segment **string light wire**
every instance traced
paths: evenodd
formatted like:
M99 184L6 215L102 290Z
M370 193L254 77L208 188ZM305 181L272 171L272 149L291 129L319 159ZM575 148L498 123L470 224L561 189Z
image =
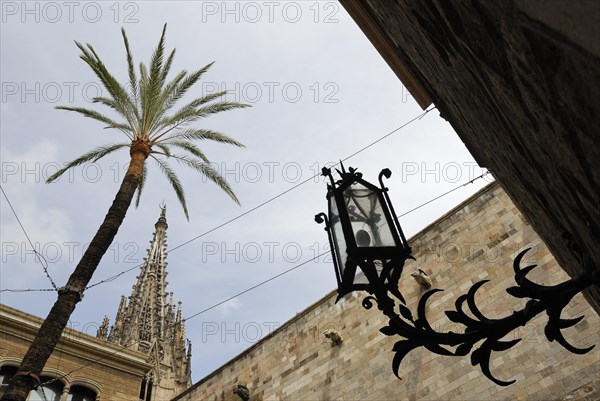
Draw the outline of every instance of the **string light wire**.
M3 187L0 184L0 189L12 212L25 236L32 248L37 260L42 267L45 274L53 287L53 291L59 291L55 283L50 275L48 271L48 263L44 256L39 253L36 249L26 230L20 220Z
M396 217L400 218L407 215L421 208L454 192L459 189L471 184L480 179L481 179L490 174L487 170L486 172L475 178L437 196L403 213ZM104 283L110 282L127 273L143 266L143 264L139 264L100 281L87 287L86 290ZM0 292L9 292L18 293L22 292L51 291L55 291L52 289L2 289ZM211 232L224 225L222 224L194 238L196 239ZM209 310L237 296L236 294L235 296L207 309ZM286 273L286 272L277 275L268 280L269 281ZM253 286L252 288L244 291L243 293L255 288ZM186 244L192 241L192 240L183 243ZM179 247L183 246L183 244L178 246ZM290 271L295 269L293 267Z

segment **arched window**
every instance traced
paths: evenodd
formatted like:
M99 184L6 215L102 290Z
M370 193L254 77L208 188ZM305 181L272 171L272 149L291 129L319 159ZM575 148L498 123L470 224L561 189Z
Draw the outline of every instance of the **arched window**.
M76 386L71 386L67 397L66 401L96 401L96 392L86 387L75 385Z
M42 383L51 382L39 387L35 390L31 391L28 398L28 401L60 401L64 387L64 384L59 380L52 380L55 378L43 376L40 379Z

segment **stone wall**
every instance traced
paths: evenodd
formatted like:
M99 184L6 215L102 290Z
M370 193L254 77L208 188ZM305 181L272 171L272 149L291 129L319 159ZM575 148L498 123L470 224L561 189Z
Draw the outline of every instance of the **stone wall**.
M42 371L42 375L60 379L65 386L65 392L61 400L65 400L69 385L78 385L94 390L97 395L97 401L129 401L138 400L142 378L152 367L146 361L146 356L67 328L60 341ZM19 365L41 323L42 319L0 304L0 367L7 365L15 366Z
M414 97L419 101L426 92L443 117L449 121L478 163L491 171L542 238L565 270L573 276L586 269L595 271L600 280L600 157L600 149L597 132L600 111L600 3L596 0L510 0L498 1L464 0L449 1L445 0L341 0L343 5L371 39L384 44L377 46L395 72L398 58L411 76L406 84L408 88L420 86ZM579 257L565 237L575 238L580 249L592 260L589 266L582 267ZM590 301L600 314L600 287L587 292ZM375 26L379 35L372 34Z
M350 294L335 305L335 293L330 293L249 349L193 386L174 400L205 400L240 401L232 389L239 384L248 386L251 400L512 400L588 399L600 398L600 347L585 355L576 355L545 339L543 330L546 319L541 315L520 330L512 333L510 338L522 338L521 342L507 352L497 352L492 355L492 372L501 380L517 379L516 384L501 388L485 378L477 367L471 366L469 357L440 357L422 349L411 351L400 366L401 381L391 371L392 347L397 338L388 338L378 331L387 322L376 308L367 311L360 304L366 293ZM514 285L512 262L519 250L532 246L523 263L539 265L528 277L545 284L558 283L568 278L531 227L499 186L493 183L409 240L417 261L407 264L400 285L409 307L415 312L415 306L423 292L409 273L419 268L431 275L434 287L446 289L429 300L428 318L438 330L458 330L442 312L454 308L454 300L478 280L491 280L479 290L478 304L488 317L502 317L523 306L504 291ZM563 317L585 315L585 320L565 331L565 337L576 346L586 347L600 342L600 319L580 293L566 309ZM335 345L322 334L329 327L338 330L344 339L342 345Z

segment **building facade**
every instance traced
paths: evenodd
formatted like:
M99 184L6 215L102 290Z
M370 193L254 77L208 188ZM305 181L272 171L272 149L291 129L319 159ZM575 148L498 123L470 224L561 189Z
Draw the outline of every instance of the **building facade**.
M401 381L392 372L392 347L398 338L384 336L378 329L387 325L387 320L376 308L364 309L361 304L367 293L351 293L335 303L336 295L333 291L235 358L195 384L172 401L217 400L221 401L308 400L521 400L598 399L600 395L600 346L585 355L572 354L556 343L548 342L544 335L545 315L540 315L519 330L512 332L507 340L521 337L521 342L508 351L492 353L491 372L501 380L517 379L516 383L507 387L501 387L488 380L477 367L471 366L470 357L443 357L418 348L407 355L400 367ZM523 249L532 248L526 255L523 265L538 264L527 278L546 285L562 282L568 278L535 232L498 184L494 183L482 190L410 239L416 261L408 262L399 285L409 308L415 313L416 305L425 290L410 274L422 270L430 277L433 287L445 289L429 300L427 312L428 320L437 331L460 331L460 327L447 319L444 310L454 310L454 301L479 280L490 280L478 292L477 304L488 318L501 318L524 306L524 302L508 295L504 289L514 286L513 258ZM569 342L581 348L600 343L600 318L579 293L565 311L563 318L585 315L585 319L563 333ZM332 330L342 338L332 337Z
M40 400L57 401L130 401L138 399L141 383L146 374L152 369L152 365L146 361L146 356L138 352L132 351L89 335L67 328L42 372L41 381L45 383L43 390L33 391L29 397L30 401ZM5 385L14 374L43 320L5 305L0 305L0 384ZM0 396L5 388L0 387Z

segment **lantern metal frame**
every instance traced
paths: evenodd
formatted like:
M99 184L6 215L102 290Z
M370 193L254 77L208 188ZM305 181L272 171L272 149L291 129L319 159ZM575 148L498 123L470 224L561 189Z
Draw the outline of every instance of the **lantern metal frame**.
M331 170L326 168L322 170L323 175L329 176L330 181L327 198L329 202L334 201L339 212L338 216L342 229L343 239L346 246L347 257L345 266L340 266L341 259L336 247L337 239L333 230L328 229L336 222L330 221L331 215L327 216L323 212L315 217L316 221L325 222L329 236L330 248L333 254L334 266L338 287L338 299L353 291L361 290L372 292L372 287L377 286L389 291L395 292L401 297L395 286L390 286L391 283L397 283L401 274L405 261L412 257L410 248L401 228L388 196L387 189L383 183L383 177L389 178L392 174L389 169L383 169L379 176L381 189L363 179L361 174L351 167L347 173L342 165L338 172L342 179L336 182L331 175ZM376 196L383 215L378 217L385 219L395 246L362 247L358 245L352 227L352 220L346 204L345 192L355 184L359 184L370 191ZM362 272L369 283L354 283L355 275Z
M426 317L427 302L434 294L443 290L434 288L424 293L418 303L416 319L412 314L398 288L398 283L406 260L414 258L397 218L388 194L388 190L383 183L383 177L390 178L392 172L385 168L379 175L380 189L361 178L362 174L350 167L348 173L340 163L342 171L337 170L342 180L334 181L330 169L323 168L322 175L329 177L327 200L335 199L347 249L338 249L329 217L324 212L314 216L317 223L324 223L329 239L338 286L337 302L348 293L363 290L371 294L362 300L362 306L368 310L375 304L389 319L388 325L379 330L385 335L402 337L393 346L394 357L391 368L397 377L402 360L412 350L423 347L437 354L447 356L465 356L471 353L471 365L478 365L485 376L498 385L507 386L515 382L501 380L493 376L490 370L491 351L505 351L516 345L521 339L503 340L506 335L526 324L540 313L546 312L548 319L544 332L549 341L556 341L569 351L576 354L585 354L593 349L594 345L582 349L572 345L563 337L562 330L573 326L582 320L583 316L572 319L561 319L561 313L575 295L593 285L600 288L600 270L592 270L588 257L577 245L572 235L565 233L563 237L574 255L578 257L583 273L558 285L546 286L532 282L526 276L536 265L521 268L520 264L529 247L518 254L513 263L514 276L517 285L505 290L512 296L518 298L530 298L524 308L500 319L491 319L485 316L476 305L475 294L488 280L483 280L473 284L467 294L460 295L455 302L455 310L444 312L451 321L465 327L462 333L436 331ZM357 247L343 196L343 191L355 183L359 183L376 193L397 245L393 247ZM349 273L343 273L360 267L369 283L354 283L354 276ZM346 266L339 266L340 252L347 252ZM481 340L479 347L474 349Z

